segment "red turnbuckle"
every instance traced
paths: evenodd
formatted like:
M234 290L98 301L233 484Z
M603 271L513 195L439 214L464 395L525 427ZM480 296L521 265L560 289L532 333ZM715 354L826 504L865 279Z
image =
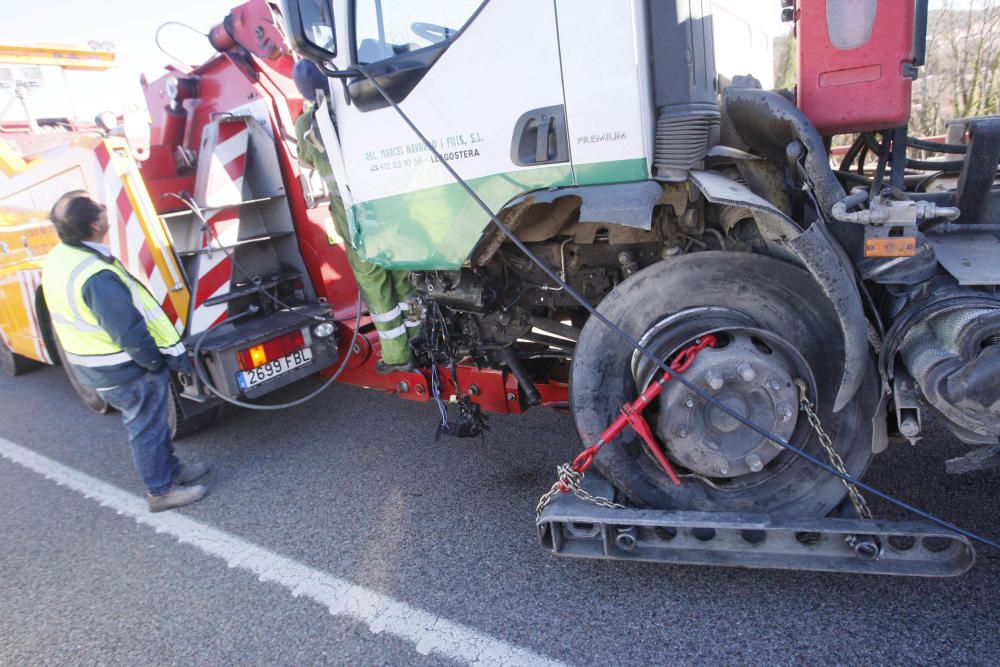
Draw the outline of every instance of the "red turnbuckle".
M662 451L653 436L651 429L641 413L636 412L633 408L631 404L625 404L621 410L622 414L627 418L628 423L639 436L644 440L650 451L667 474L676 487L681 487L681 482L675 471Z
M675 485L681 487L681 481L653 436L651 429L641 413L662 391L665 385L672 377L671 371L665 371L661 378L652 383L633 401L622 406L620 414L600 436L595 444L584 449L573 462L571 468L578 473L583 473L592 464L600 449L619 435L626 425L631 426L644 441L658 462ZM682 373L688 369L699 353L707 347L714 347L717 341L713 335L707 335L679 353L669 367L673 373ZM566 493L569 489L561 484L560 490Z

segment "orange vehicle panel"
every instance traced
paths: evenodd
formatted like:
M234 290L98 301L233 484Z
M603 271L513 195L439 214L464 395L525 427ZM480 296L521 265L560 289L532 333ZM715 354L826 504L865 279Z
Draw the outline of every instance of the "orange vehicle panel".
M11 350L26 357L47 363L53 362L44 342L41 322L37 311L41 280L41 265L48 252L59 240L48 217L51 206L63 194L72 190L86 190L107 207L110 229L107 242L129 271L144 283L170 316L179 332L183 331L187 320L189 296L168 232L157 214L125 141L116 137L107 138L94 134L68 134L63 142L50 145L37 153L23 156L19 163L0 171L0 334Z

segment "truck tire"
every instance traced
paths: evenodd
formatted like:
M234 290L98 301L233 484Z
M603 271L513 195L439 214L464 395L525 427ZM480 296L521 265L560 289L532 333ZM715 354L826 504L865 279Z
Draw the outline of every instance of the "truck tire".
M871 459L878 397L877 375L873 359L860 390L846 407L834 415L832 408L842 369L838 368L842 347L833 310L810 274L793 265L756 254L713 252L694 253L647 267L616 287L599 305L599 312L665 361L703 335L716 334L721 344L701 353L684 377L749 418L823 461L828 460L805 416L799 413L794 378L805 378L820 419L851 474L862 475ZM675 487L630 427L602 449L594 464L626 498L639 505L653 508L824 516L837 506L846 493L841 480L751 431L674 380L644 413L659 444L681 476L682 486ZM593 316L583 327L572 364L570 384L571 404L578 433L585 445L593 444L619 413L660 371ZM746 461L746 472L735 469Z
M72 366L68 361L64 350L59 342L57 337L53 337L54 345L62 366L73 388L76 392L82 402L93 412L97 414L106 414L114 410L109 403L102 398L96 389L83 385L77 376Z
M220 416L223 410L223 405L215 405L193 415L185 416L181 400L172 382L170 390L170 399L168 403L168 422L172 439L179 440L209 426Z
M34 360L14 352L10 349L2 338L0 338L0 369L5 375L14 377L39 368L42 364Z

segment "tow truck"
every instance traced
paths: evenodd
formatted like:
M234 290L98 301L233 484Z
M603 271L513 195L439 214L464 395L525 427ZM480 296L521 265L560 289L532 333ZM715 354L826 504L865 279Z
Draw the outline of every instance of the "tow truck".
M101 70L114 66L113 50L53 45L0 45L0 59L12 64L6 70L24 102L28 122L0 124L0 369L14 376L46 364L61 364L81 400L96 413L108 412L108 403L94 390L81 384L68 364L52 328L41 287L41 266L47 252L59 241L47 215L52 204L63 192L84 189L108 207L110 225L108 245L126 267L161 304L191 351L202 342L201 373L213 379L210 390L187 374L174 375L170 419L175 435L180 436L207 425L218 416L225 401L256 399L332 364L338 354L329 304L316 297L297 248L270 135L251 119L211 124L211 141L198 156L178 153L177 160L190 159L190 178L179 178L165 189L160 179L162 154L151 155L148 137L141 132L123 136L137 126L146 129L145 122L101 114L100 123L80 123L69 118L35 119L23 94L27 73L38 77L40 67ZM200 208L196 221L176 211L176 202ZM213 339L205 341L206 332L214 329Z

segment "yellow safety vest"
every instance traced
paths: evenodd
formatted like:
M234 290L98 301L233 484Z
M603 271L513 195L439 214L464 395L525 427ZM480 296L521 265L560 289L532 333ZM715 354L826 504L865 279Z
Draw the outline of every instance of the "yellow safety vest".
M185 348L173 324L147 289L141 284L115 259L111 262L104 261L99 254L60 243L49 252L43 265L42 287L54 330L71 364L92 368L118 365L132 360L131 356L120 347L100 325L96 317L83 300L83 288L88 279L101 271L109 270L116 274L131 291L133 305L144 317L148 331L162 354L170 356L185 355Z

